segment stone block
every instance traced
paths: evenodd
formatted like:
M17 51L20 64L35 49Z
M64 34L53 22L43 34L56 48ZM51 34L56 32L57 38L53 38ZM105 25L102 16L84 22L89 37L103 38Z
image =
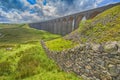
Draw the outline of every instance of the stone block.
M112 76L117 76L118 75L116 71L116 66L112 64L109 64L108 66L109 72L111 75Z
M109 42L105 44L104 49L105 52L109 53L118 51L118 48L116 40L115 42Z
M103 52L103 48L104 49L102 45L98 44L92 44L92 50L96 52Z

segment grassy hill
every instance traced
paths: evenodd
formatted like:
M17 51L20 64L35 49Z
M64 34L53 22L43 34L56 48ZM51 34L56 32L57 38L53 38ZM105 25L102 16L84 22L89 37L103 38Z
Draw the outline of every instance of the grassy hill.
M104 12L100 14L94 18L90 20L84 21L86 22L81 22L79 26L79 29L78 29L70 34L66 36L66 38L74 41L85 42L96 42L98 43L110 41L119 41L120 39L120 5L114 7L110 9L109 9Z
M26 25L14 25L4 24L0 24L0 80L62 80L81 80L77 76L71 73L68 73L61 71L54 61L48 58L40 43L40 40L44 40L46 41L57 38L59 38L62 36L52 34L45 31L33 29L28 27L30 26Z

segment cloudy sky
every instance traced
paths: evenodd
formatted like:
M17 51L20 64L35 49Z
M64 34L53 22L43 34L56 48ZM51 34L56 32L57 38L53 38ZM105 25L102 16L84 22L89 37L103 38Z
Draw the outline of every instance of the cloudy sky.
M120 0L0 0L0 23L18 23L16 22L22 23L43 21L50 19L52 19L58 17L67 15L75 13L82 11L88 10L91 9L102 6L107 5L113 3L120 2Z

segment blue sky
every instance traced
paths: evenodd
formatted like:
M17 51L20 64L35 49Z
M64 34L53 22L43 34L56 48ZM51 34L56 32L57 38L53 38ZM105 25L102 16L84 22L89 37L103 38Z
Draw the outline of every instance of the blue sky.
M47 20L63 16L79 12L91 9L102 6L115 3L118 2L120 2L120 0L0 0L0 23L14 22L18 22L18 21L22 23L22 22L26 22L41 21Z
M29 3L33 5L37 3L36 0L27 0Z
M101 6L108 4L120 2L120 0L104 0L98 5Z
M101 0L101 3L97 5L101 6L112 3L120 2L120 0ZM29 3L33 5L36 4L36 0L27 0ZM68 4L70 4L74 1L72 0L62 0L68 2ZM46 5L47 4L47 0L43 0L43 4Z

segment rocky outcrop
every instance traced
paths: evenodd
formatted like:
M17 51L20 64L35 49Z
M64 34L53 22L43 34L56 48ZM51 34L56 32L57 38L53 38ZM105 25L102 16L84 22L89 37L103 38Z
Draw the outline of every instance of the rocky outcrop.
M65 71L69 72L73 72L80 76L81 76L86 80L120 80L120 49L120 41L116 42L116 41L114 42L108 42L101 44L88 43L84 44L80 44L77 46L75 48L60 52L52 51L51 51L45 46L44 42L41 42L49 58L51 58L56 61L60 68L64 70Z

